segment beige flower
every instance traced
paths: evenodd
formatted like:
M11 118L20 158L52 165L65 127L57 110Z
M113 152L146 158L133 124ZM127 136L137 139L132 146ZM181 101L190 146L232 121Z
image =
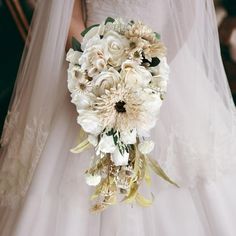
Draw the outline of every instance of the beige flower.
M136 125L136 124L140 122L140 117L142 106L142 100L139 99L139 95L138 91L134 91L132 88L128 88L123 84L118 84L117 86L105 91L105 94L100 97L98 97L95 103L94 109L97 113L97 115L103 124L103 127L107 127L114 128L120 131L132 130Z

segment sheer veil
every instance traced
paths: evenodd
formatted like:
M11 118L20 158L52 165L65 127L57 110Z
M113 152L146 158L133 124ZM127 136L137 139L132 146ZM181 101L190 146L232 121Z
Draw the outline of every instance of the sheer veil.
M59 106L61 101L59 92L62 85L61 81L66 80L65 53L65 48L72 12L74 0L39 0L33 18L30 33L29 31L28 42L24 50L11 102L5 124L1 142L1 151L0 192L0 201L4 204L10 201L10 204L17 202L17 198L24 195L27 190L35 168L37 164L51 128L54 115Z
M157 143L155 151L156 156L167 171L181 186L193 186L199 180L215 179L219 175L235 166L236 152L234 143L236 138L235 109L221 60L213 0L157 0L157 13L149 16L152 27L161 33L163 41L167 44L171 71L169 90L161 114L158 126L152 133ZM60 94L63 80L66 80L65 47L73 5L73 0L40 0L35 11L28 40L29 44L25 48L18 74L15 88L2 136L2 141L0 165L0 203L13 205L26 193L50 132L53 127L53 121L62 101ZM98 7L91 0L87 0L87 25L94 23L92 11L94 7ZM149 14L140 11L135 17L142 20L143 14ZM133 6L143 3L148 4L144 1L137 0ZM133 10L127 8L124 1L124 13ZM110 1L116 5L115 0ZM103 1L97 0L98 3Z

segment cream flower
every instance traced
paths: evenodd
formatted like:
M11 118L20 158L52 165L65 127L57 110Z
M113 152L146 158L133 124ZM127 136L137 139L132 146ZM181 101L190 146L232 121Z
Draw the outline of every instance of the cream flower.
M77 119L78 124L80 124L84 131L91 134L95 135L99 135L102 131L103 129L103 127L100 120L95 111L89 110L78 110L79 114L78 118Z
M99 45L94 45L86 49L82 55L79 60L79 64L81 65L81 69L84 71L87 71L87 73L89 77L93 77L97 75L102 71L107 68L107 58L106 58L104 53L103 44L97 44Z
M146 59L150 61L153 59L151 58L158 57L158 58L166 56L166 48L162 42L158 41L157 43L150 44L146 44L143 48L143 52Z
M108 32L104 34L103 42L104 40L106 47L106 53L108 56L109 57L108 62L111 66L115 67L119 67L126 58L126 50L128 47L129 43L127 39L123 36L114 31L108 31Z
M162 58L161 59L160 64L156 67L152 68L151 74L152 73L153 75L152 80L150 86L154 88L159 88L160 90L161 91L166 92L167 90L167 86L169 78L170 68L169 70L169 65L167 63L166 57Z
M101 137L100 141L99 142L97 152L100 153L100 152L107 153L113 153L115 151L116 147L115 142L114 144L113 136L109 136L105 134L104 133Z
M115 86L116 86L120 79L120 74L114 68L110 68L106 71L103 71L95 77L93 82L94 82L95 87L94 90L96 94L96 95L100 96L105 93L105 90L109 89Z
M75 69L74 71L68 71L68 88L71 93L75 93L74 92L85 94L88 93L92 91L92 86L91 81L88 80L86 74L82 72L78 69L79 70Z
M128 152L124 151L123 156L120 152L118 148L116 148L114 152L113 152L111 156L111 160L113 161L116 166L121 166L126 165L128 164L129 154Z
M147 141L144 141L138 144L138 148L141 153L145 155L145 154L149 154L154 148L154 142L150 140L145 140Z
M144 87L148 85L152 78L152 77L151 73L144 67L137 64L139 63L130 60L126 60L122 65L122 75L124 78L126 85L131 86L129 87L139 86Z
M140 122L141 117L140 117L142 110L142 105L143 101L139 97L139 91L136 89L128 88L123 84L119 84L115 87L105 91L105 94L97 98L94 104L94 109L97 113L97 115L101 121L104 127L113 128L116 130L122 131L131 130L135 128Z
M67 51L66 60L67 61L73 64L78 64L79 62L79 58L81 57L82 53L78 51L76 51L71 48L70 48L68 52Z
M137 137L137 133L136 129L132 129L134 130L127 131L129 130L120 132L120 136L123 143L124 142L126 144L132 144L136 143L137 139L136 141Z
M85 177L86 183L90 186L97 186L101 181L101 176L99 175L94 174L94 175L87 173L86 175L85 173Z
M84 51L86 49L86 45L88 48L89 44L90 44L90 45L94 43L95 42L88 42L92 40L90 39L99 38L97 39L101 38L99 36L104 34L105 26L103 22L102 24L101 24L97 26L95 26L88 31L83 38L81 45L81 49Z

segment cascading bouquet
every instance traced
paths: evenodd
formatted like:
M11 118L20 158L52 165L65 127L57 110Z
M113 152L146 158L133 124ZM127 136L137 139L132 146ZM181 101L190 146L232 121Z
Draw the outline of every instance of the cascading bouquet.
M69 63L68 74L68 86L72 98L71 102L75 104L78 114L77 122L82 128L86 137L71 152L79 153L90 147L94 147L94 154L89 168L85 173L87 185L97 186L91 199L98 199L96 204L92 207L92 211L100 211L111 205L116 203L118 198L123 195L122 201L129 202L136 201L143 206L149 206L153 200L143 197L139 192L139 187L144 179L149 186L150 184L149 168L165 180L177 186L165 173L156 161L147 155L154 149L154 144L150 137L150 130L155 126L163 99L166 92L169 73L169 69L166 59L166 48L160 40L160 36L144 23L131 21L126 23L121 19L114 19L109 17L101 24L93 25L81 33L83 39L81 44L73 37L72 42L72 47L67 54L67 59Z

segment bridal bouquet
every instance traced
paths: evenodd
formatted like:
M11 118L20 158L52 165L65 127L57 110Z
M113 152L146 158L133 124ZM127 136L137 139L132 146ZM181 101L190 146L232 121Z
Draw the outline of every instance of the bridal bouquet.
M79 153L90 147L94 147L94 152L89 169L85 173L87 185L95 186L95 191L91 198L92 200L97 199L97 203L93 206L92 211L100 211L113 204L123 195L122 201L131 203L135 201L143 206L149 206L154 199L147 199L139 193L139 187L144 180L150 186L150 167L155 173L167 181L177 186L165 173L156 161L147 155L154 149L154 144L150 137L150 130L155 126L162 103L166 92L169 72L169 68L166 59L166 48L160 40L160 36L146 25L141 22L131 21L127 23L120 19L114 19L109 17L101 24L93 25L81 33L83 40L81 44L73 37L72 47L67 54L67 59L69 63L68 74L68 87L72 98L71 102L75 104L78 114L77 122L82 128L86 137L71 152Z

